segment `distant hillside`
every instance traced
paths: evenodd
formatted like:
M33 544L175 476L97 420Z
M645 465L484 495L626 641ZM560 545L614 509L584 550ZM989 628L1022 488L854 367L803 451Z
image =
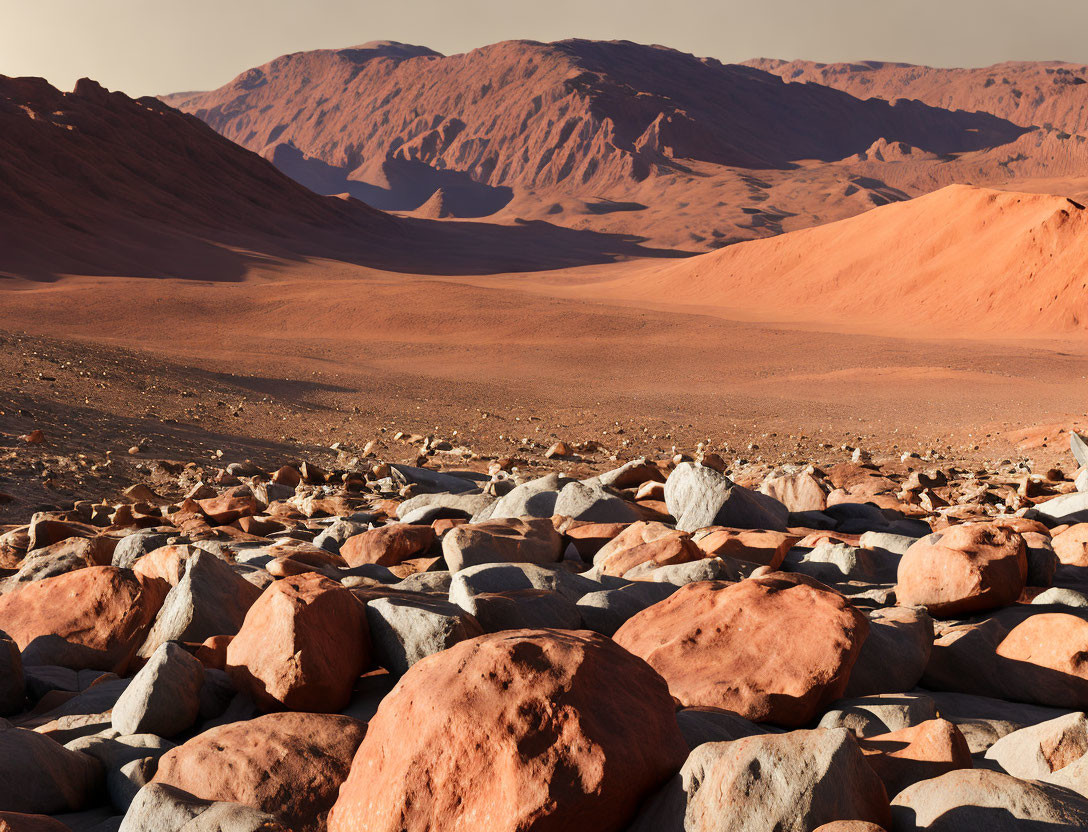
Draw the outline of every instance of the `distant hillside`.
M907 64L875 61L825 64L801 60L754 59L745 64L776 74L791 82L812 82L842 90L859 98L914 99L936 107L989 113L1023 126L1049 126L1072 133L1088 133L1088 66L1058 62L1008 62L980 68L937 68Z
M573 40L548 44L525 41L504 42L447 58L424 48L387 43L287 55L250 70L215 91L166 96L167 102L199 117L227 137L273 160L280 168L321 193L346 191L374 205L393 210L416 210L441 188L443 209L453 216L489 216L524 194L533 193L532 204L552 204L555 221L565 222L570 197L592 203L572 208L585 216L614 213L593 203L599 198L622 202L626 193L645 184L667 190L685 179L706 177L706 166L754 171L791 169L799 160L834 161L864 150L883 137L939 154L974 150L1014 140L1024 130L992 116L949 112L913 102L863 101L830 88L785 84L772 74L658 47L631 43ZM675 206L683 200L682 187L660 198Z

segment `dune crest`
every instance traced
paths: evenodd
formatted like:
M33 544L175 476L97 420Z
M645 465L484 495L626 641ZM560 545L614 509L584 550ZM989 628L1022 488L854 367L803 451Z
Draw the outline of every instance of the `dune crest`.
M623 277L594 289L609 295L646 300L667 297L671 303L768 310L797 319L834 320L923 337L1066 335L1088 331L1088 210L1080 203L1058 196L1005 192L956 184L911 201L883 206L849 219L768 239L743 243L670 266Z

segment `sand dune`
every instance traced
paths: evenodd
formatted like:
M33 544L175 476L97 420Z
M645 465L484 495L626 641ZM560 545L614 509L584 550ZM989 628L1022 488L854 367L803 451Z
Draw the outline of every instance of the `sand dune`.
M744 243L669 266L628 274L586 290L609 297L764 311L767 315L806 320L837 320L846 324L923 337L1083 334L1088 328L1088 212L1083 205L1059 196L1014 193L964 186L951 186L912 201L880 207L850 219L769 239Z

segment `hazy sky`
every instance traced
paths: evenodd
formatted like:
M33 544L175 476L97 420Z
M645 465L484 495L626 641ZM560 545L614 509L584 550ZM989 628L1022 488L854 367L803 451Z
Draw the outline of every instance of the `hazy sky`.
M348 46L379 39L422 44L449 54L501 40L519 38L545 40L578 37L660 43L700 55L734 62L752 57L806 58L823 61L880 59L948 66L978 66L1006 60L1053 59L1088 62L1088 3L1083 0L788 0L389 0L358 2L343 0L0 0L0 75L40 75L68 90L79 76L89 76L112 88L139 95L214 88L248 68L288 52Z

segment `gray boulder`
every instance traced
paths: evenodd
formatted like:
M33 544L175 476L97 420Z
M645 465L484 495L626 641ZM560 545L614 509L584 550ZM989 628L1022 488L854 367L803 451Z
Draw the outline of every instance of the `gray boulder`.
M184 791L162 783L150 783L139 790L128 809L118 832L289 832L275 817L240 804L202 800Z
M152 627L137 655L148 658L166 641L202 642L214 635L233 635L238 632L249 608L261 594L261 589L236 573L229 564L206 552L198 551L186 561L182 577L168 593Z
M783 564L783 570L807 575L829 585L847 581L880 584L895 584L897 579L896 572L900 559L898 555L851 546L843 543L822 542L811 548L795 547L788 552Z
M693 707L680 709L676 715L677 722L689 748L693 750L699 746L709 742L726 742L767 733L780 733L779 729L766 727L750 721L731 711L713 707Z
M1003 773L982 769L952 771L935 778L918 782L899 793L892 802L893 829L897 832L965 832L970 829L988 832L1045 832L1088 828L1088 802L1084 797L1053 785L1021 780Z
M0 630L0 717L16 714L24 709L26 697L26 689L20 653L17 643L6 633Z
M936 702L941 717L956 724L966 739L972 754L982 754L1001 738L1026 727L1038 724L1064 716L1070 711L962 693L928 690L924 692Z
M1033 598L1031 603L1038 605L1052 605L1076 607L1088 607L1088 596L1074 590L1062 587L1051 587Z
M576 601L587 593L602 590L602 585L581 575L572 573L561 567L550 567L526 563L509 564L484 564L464 569L453 575L449 591L449 601L467 610L471 597L479 594L524 589L541 589L558 592L572 601Z
M494 496L478 491L453 494L447 493L415 495L397 506L397 517L402 523L417 524L428 524L438 518L463 518L468 519L486 510L495 500Z
M79 810L92 805L104 781L104 769L99 761L87 755L67 749L51 738L33 731L14 727L0 719L0 811L34 814L51 814Z
M391 467L395 473L393 477L403 480L404 484L412 484L421 489L425 489L433 492L460 493L474 490L479 486L475 482L469 479L424 468L400 464L392 464Z
M888 804L884 786L865 758L853 735L843 728L754 735L732 742L710 742L693 749L679 774L645 805L628 832L768 832L810 832L825 823L847 819L885 825L888 821Z
M1017 730L999 739L985 752L985 759L996 762L1008 774L1026 780L1038 780L1049 776L1088 754L1088 720L1083 712L1074 712L1056 718Z
M402 675L414 664L422 659L446 649L461 641L484 634L484 630L474 617L458 606L443 599L386 597L372 600L367 603L366 611L374 657L378 664L398 676Z
M485 519L493 519L527 517L547 518L555 514L555 506L560 490L574 480L553 473L519 485L487 507L473 516L473 522L479 522Z
M333 554L339 554L341 546L348 538L369 530L368 524L342 519L336 519L322 530L313 540L313 544Z
M676 528L690 532L712 525L741 528L785 531L789 510L775 499L739 486L715 469L692 463L685 462L677 465L665 483L665 502L670 513L677 521Z
M561 515L576 520L600 523L632 523L641 519L641 515L635 507L618 495L597 483L575 481L565 485L559 493L554 506L554 514Z
M175 643L165 643L156 649L142 669L136 674L113 708L112 727L121 734L137 734L150 733L165 737L175 736L193 725L200 711L200 693L205 674L203 664Z
M119 568L131 568L138 559L158 548L168 545L172 539L184 540L177 529L146 529L127 535L118 542L114 550L112 558L112 565Z
M899 694L886 694L850 699L837 700L831 704L819 723L820 728L846 728L859 737L872 737L915 726L938 717L936 702L925 693L903 693Z
M536 589L523 589L475 595L470 598L465 608L478 622L485 632L490 633L515 629L581 629L582 623L579 608L574 602L555 591Z
M853 666L845 693L851 697L868 696L873 694L906 692L915 687L924 673L931 654L934 640L934 627L932 618L922 609L907 607L890 607L873 610L869 615L870 625L869 633Z
M713 557L677 564L657 566L652 561L648 561L633 568L624 573L624 579L668 583L678 586L696 582L713 580L738 581L744 578L744 567L736 560L726 557Z
M652 582L638 581L625 586L587 593L577 600L577 605L582 618L584 627L610 637L629 619L646 608L668 597L680 587L672 582Z
M1088 491L1079 491L1062 495L1038 504L1027 512L1028 517L1039 519L1047 525L1052 526L1081 523L1088 522Z

